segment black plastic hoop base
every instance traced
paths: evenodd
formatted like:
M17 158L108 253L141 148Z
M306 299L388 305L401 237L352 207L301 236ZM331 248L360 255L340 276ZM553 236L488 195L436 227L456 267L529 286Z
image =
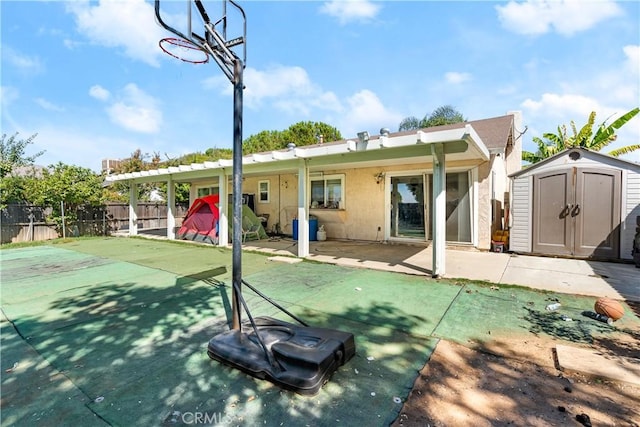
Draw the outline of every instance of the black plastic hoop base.
M218 334L209 341L208 348L209 357L222 363L231 366L259 379L267 379L282 388L304 395L315 395L338 368L343 365L355 355L355 342L353 334L337 330L301 326L295 325L269 317L259 317L254 319L259 334L271 357L267 356L260 344L250 323L244 321L242 332L234 329Z

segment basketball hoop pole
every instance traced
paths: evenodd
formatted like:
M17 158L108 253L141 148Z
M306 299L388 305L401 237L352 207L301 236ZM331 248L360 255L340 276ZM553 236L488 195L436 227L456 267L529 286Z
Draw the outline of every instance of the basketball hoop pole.
M242 131L243 109L243 64L241 60L236 57L233 62L233 83L234 89L233 112L233 203L232 270L232 329L241 330L241 316L240 301L237 294L241 292L242 282Z
M233 179L232 186L233 190L232 275L232 329L241 331L242 247L242 132L243 106L243 70L246 59L246 17L242 8L233 0L227 0L241 13L243 20L243 36L230 41L226 41L227 21L226 1L223 2L223 18L216 23L212 24L201 0L193 0L204 22L205 34L200 36L192 32L191 20L188 21L188 34L184 34L168 24L162 19L160 11L160 0L155 0L155 13L158 23L164 28L179 37L201 48L204 52L212 57L233 85L234 89L233 114ZM231 51L232 47L244 44L243 59ZM214 26L222 21L223 35L219 34ZM189 18L191 14L191 8L189 8Z

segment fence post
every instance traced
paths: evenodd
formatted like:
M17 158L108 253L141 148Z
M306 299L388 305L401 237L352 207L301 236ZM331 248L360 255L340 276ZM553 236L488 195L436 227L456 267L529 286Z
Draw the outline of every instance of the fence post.
M65 220L64 205L64 201L61 201L61 208L62 226L63 238L66 238L66 231Z

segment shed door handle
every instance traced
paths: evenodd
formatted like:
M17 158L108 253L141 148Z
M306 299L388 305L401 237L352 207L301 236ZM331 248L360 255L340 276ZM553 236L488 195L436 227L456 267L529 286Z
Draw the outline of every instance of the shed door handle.
M571 216L575 217L576 216L579 214L580 214L581 209L579 204L576 204L573 208L572 213L571 211Z

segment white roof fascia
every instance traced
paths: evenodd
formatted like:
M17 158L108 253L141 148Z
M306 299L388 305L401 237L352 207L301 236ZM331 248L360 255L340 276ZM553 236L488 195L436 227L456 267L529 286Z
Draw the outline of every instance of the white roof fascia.
M314 146L307 148L299 149L305 153L300 157L308 158L326 156L328 155L343 154L349 152L349 144L342 143L343 144L322 145Z
M403 147L417 144L416 143L416 134L408 134L410 135L405 135L393 137L382 136L375 140L370 140L367 145L367 149L373 149L394 148Z
M380 148L390 148L390 140L388 136L384 136L384 135L379 137L379 144Z
M271 161L273 161L273 155L270 153L255 153L248 157L254 161L254 162L261 163Z
M473 147L484 160L489 160L490 156L489 151L473 127L469 123L463 128L461 128L432 132L417 131L418 142L423 144L442 143L453 141L464 141L468 143L470 147L469 148Z
M465 127L466 134L464 140L471 146L475 147L477 151L484 160L490 160L490 154L488 149L480 137L470 124L467 124Z
M457 141L464 140L465 136L468 132L467 126L464 128L460 128L440 131L434 132L429 132L417 131L417 142L424 144L441 143L445 143L449 141Z
M273 160L288 160L296 158L295 153L292 149L288 151L272 151L271 153Z
M293 148L292 150L273 151L266 153L255 153L243 157L243 164L249 165L254 164L275 164L279 162L299 158L314 158L359 151L371 151L389 148L398 148L412 146L418 144L444 143L458 141L465 141L469 145L468 150L473 150L484 160L489 160L490 154L487 148L471 125L467 123L466 127L461 128L430 132L418 131L414 134L410 134L393 137L381 136L375 139L368 140L363 150L358 150L357 141L349 140L342 143ZM233 161L229 159L221 159L214 162L209 161L188 165L183 165L150 171L112 175L105 178L106 181L112 182L146 176L153 176L207 169L233 168Z

